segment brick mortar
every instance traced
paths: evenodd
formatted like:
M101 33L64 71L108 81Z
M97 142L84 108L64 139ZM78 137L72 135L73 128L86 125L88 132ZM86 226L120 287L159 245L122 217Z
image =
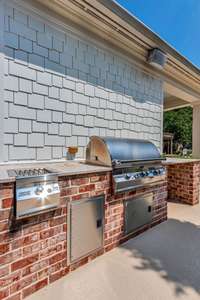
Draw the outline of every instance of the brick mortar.
M18 222L18 226L14 232L9 231L10 218L13 201L13 184L0 184L0 262L1 266L0 271L0 299L8 299L21 299L25 297L46 285L56 280L98 256L112 249L121 243L130 238L167 219L167 208L166 204L167 192L167 187L166 182L150 188L141 189L120 195L111 196L111 173L88 175L81 176L63 177L59 179L59 183L61 190L60 207L53 211ZM67 258L67 205L69 201L74 201L103 194L105 197L105 211L104 248L97 251L75 263L68 265ZM123 236L123 223L124 209L123 202L128 199L137 197L148 192L153 192L154 196L153 205L153 218L152 223L139 229L129 236Z

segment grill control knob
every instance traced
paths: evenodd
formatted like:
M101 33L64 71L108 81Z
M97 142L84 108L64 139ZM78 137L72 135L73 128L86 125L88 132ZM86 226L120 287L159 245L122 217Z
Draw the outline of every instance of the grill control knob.
M146 172L143 171L140 173L141 177L145 177L146 176Z
M52 188L48 188L47 191L49 193L53 192L52 191Z
M36 196L37 195L40 195L43 191L44 190L43 186L38 186L35 191Z
M154 170L153 173L153 175L158 175L159 173L159 171L158 170Z
M162 168L158 170L160 175L164 175L165 174L165 170Z
M129 180L130 178L131 180L131 175L130 174L126 174L125 177L125 179Z
M151 178L155 176L154 175L153 171L149 170L151 171L147 171L146 174L148 175L145 175Z

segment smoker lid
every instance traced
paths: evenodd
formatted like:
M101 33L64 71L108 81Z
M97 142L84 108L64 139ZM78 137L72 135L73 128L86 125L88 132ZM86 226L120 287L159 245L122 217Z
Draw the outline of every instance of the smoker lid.
M155 145L151 142L147 140L136 139L124 138L106 137L102 137L92 136L90 139L90 143L95 143L97 140L102 141L107 150L106 152L109 153L110 158L113 164L117 161L121 163L143 161L161 160L161 156L159 151ZM101 149L102 153L103 149Z

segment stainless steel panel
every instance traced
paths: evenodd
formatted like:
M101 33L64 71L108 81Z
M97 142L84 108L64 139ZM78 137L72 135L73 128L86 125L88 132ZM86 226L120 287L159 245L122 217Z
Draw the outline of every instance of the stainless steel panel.
M60 200L60 191L58 183L58 177L52 174L48 176L48 180L44 179L47 177L43 176L42 181L40 176L36 176L35 178L28 178L16 179L15 198L15 202L14 211L16 219L19 219L33 215L44 212L46 210L50 210L55 208L59 206Z
M105 137L107 138L103 138L103 139L107 146L111 155L112 161L114 160L125 161L133 161L148 160L152 160L161 159L160 154L157 148L154 144L147 140L134 139L126 138L115 138Z
M104 196L96 197L81 201L74 201L69 204L70 208L70 215L69 238L70 236L69 242L70 244L68 249L69 251L69 258L71 262L72 262L80 258L85 256L95 250L103 246L103 236L104 214Z
M113 180L114 184L113 183L115 193L122 193L130 191L143 187L147 186L151 186L163 181L167 178L166 177L165 175L160 175L158 176L150 177L134 179L135 180L129 179L131 180L127 180L124 178L120 178L116 176L113 176Z
M31 186L38 183L57 182L58 182L58 176L56 174L52 173L53 174L41 175L42 176L25 177L16 178L16 188L19 188L27 186Z
M100 137L92 136L91 138L90 136L90 141L87 146L86 151L86 162L89 163L97 165L109 166L113 166L112 165L111 157L106 144L102 138Z
M153 211L152 206L153 208L153 193L149 193L142 196L125 201L125 230L125 234L128 234L133 232L144 225L149 223L152 221Z
M44 198L33 198L25 200L17 201L16 202L16 218L18 219L30 216L31 215L33 215L44 212L44 210L50 210L55 208L59 206L59 198L57 193L53 195L48 195L48 197Z

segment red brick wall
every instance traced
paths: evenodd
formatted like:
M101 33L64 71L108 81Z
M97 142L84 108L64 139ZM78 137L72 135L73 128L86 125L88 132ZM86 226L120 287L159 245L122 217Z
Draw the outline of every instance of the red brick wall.
M192 205L199 203L199 195L200 173L200 162L191 162L189 163L185 163L169 165L167 166L168 182L168 199L171 201L176 201Z
M48 284L48 282L52 282L59 272L66 274L68 271L66 259L66 205L62 202L62 206L54 211L42 214L42 215L30 218L24 221L20 221L17 225L16 230L12 232L9 228L11 220L12 211L11 207L13 202L13 184L0 184L0 203L1 207L0 212L0 299L20 299L31 294L35 291Z
M140 190L118 196L111 196L111 173L96 175L86 175L81 177L75 176L71 178L63 177L59 179L61 191L61 206L54 211L26 219L17 223L16 230L12 232L9 228L11 222L13 198L13 184L0 184L0 299L14 300L21 299L31 294L37 290L54 281L71 271L93 259L97 256L113 248L126 239L128 239L123 237L123 201L141 193L145 193L147 189ZM104 249L100 250L72 265L68 267L67 258L67 205L68 201L74 201L101 194L105 194L105 245ZM152 224L145 226L130 236L128 238L137 234L167 219L167 209L166 202L167 192L166 183L163 183L147 190L154 192L154 215Z
M157 185L153 187L149 187L130 192L125 193L114 196L108 196L105 203L106 207L105 214L105 251L108 251L125 241L164 221L167 219L167 183L166 182ZM138 196L149 192L153 192L153 218L152 223L144 226L133 233L126 236L123 235L124 229L124 207L123 203L125 200L132 199L134 202L134 197L138 197Z

